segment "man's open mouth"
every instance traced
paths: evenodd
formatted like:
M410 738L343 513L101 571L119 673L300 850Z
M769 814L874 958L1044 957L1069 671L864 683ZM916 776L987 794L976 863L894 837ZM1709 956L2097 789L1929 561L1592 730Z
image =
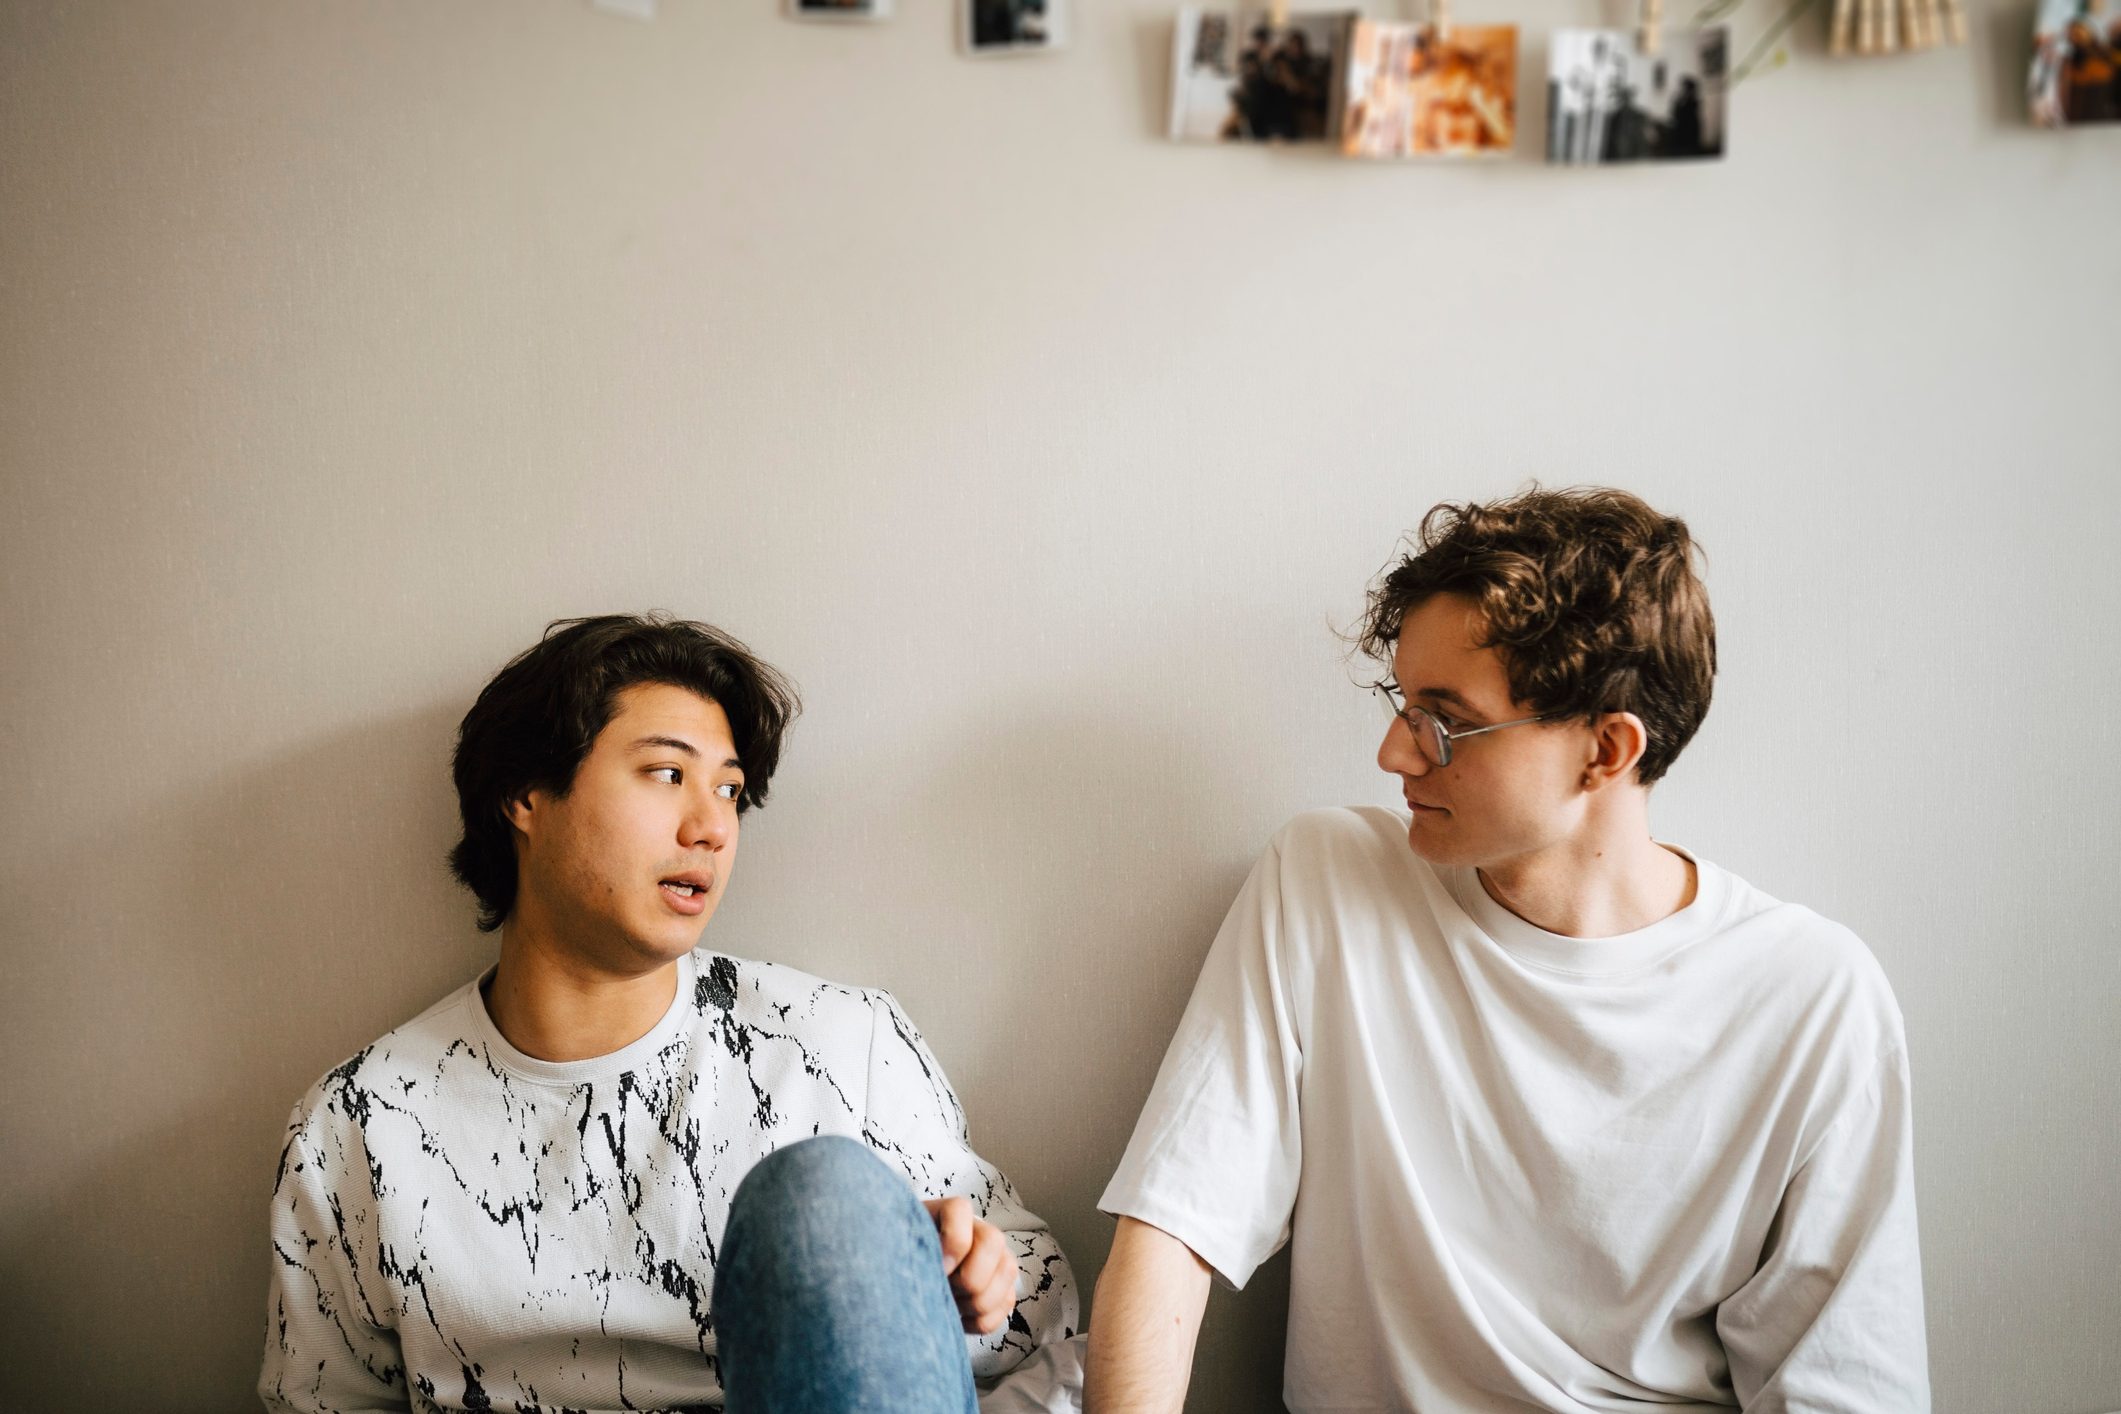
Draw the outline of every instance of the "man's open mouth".
M693 897L703 894L707 891L705 887L680 881L664 880L661 886L682 897Z

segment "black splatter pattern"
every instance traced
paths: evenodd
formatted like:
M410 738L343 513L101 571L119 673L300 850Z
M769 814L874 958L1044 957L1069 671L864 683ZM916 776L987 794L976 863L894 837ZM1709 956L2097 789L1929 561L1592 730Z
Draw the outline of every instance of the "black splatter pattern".
M1040 1345L1074 1333L1079 1307L1068 1261L1004 1176L971 1151L963 1110L917 1030L887 993L828 984L791 969L702 952L682 962L681 1003L656 1033L617 1056L561 1068L510 1064L472 984L328 1073L296 1109L280 1156L272 1212L274 1271L260 1391L269 1410L514 1409L519 1414L718 1408L720 1398L711 1297L716 1246L735 1186L759 1159L787 1142L825 1132L860 1138L906 1174L921 1194L961 1193L1008 1235L1020 1268L1018 1310L1001 1333L968 1341L976 1376L999 1376Z

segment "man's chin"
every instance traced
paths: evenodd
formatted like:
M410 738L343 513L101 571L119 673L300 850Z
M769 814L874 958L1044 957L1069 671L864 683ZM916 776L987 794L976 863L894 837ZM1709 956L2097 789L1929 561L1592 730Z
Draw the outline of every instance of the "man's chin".
M1439 835L1432 819L1417 816L1410 823L1408 831L1409 847L1415 855L1433 866L1448 867L1463 863L1462 851L1454 847L1453 842Z
M680 926L673 926L670 921L663 921L659 927L634 931L627 939L634 951L646 961L657 964L673 962L697 948L705 931L706 920L704 916L699 919L679 919Z

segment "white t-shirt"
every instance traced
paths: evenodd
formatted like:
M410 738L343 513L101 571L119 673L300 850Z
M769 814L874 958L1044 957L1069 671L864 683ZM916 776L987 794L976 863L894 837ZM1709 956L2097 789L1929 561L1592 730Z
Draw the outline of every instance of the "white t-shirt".
M1293 1411L1701 1410L1916 1411L1930 1407L1913 1183L1909 1079L1901 1018L1882 970L1853 933L1698 859L1698 895L1685 909L1633 934L1589 941L1544 932L1496 905L1471 869L1435 869L1410 850L1405 812L1361 807L1310 812L1289 823L1258 862L1218 934L1121 1165L1098 1205L1177 1236L1235 1287L1286 1242L1294 1242L1284 1398Z
M975 1377L1007 1386L982 1398L988 1410L1076 1409L1080 1383L1077 1296L1067 1258L1006 1178L971 1149L960 1103L910 1020L886 992L833 985L789 968L700 951L680 959L677 995L656 1028L620 1052L575 1063L547 1063L517 1052L494 1027L474 981L326 1075L294 1109L272 1203L273 1272L260 1394L271 1411L487 1409L664 1410L721 1404L711 1298L716 1254L735 1187L758 1160L783 1145L821 1133L860 1138L926 1197L962 1194L1008 1237L1020 1269L1017 1311L1003 1332L967 1341Z

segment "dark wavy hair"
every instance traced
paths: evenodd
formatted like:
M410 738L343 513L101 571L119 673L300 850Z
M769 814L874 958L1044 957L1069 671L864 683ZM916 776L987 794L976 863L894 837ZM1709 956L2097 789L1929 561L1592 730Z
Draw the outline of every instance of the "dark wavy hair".
M518 886L514 833L506 808L535 788L564 797L596 738L613 717L620 692L640 684L667 684L692 691L719 704L728 718L744 779L738 813L764 803L786 731L801 707L793 685L736 639L705 623L649 614L588 617L552 622L540 642L511 660L485 687L460 724L452 766L464 835L448 856L452 873L478 897L481 931L496 930L512 911Z
M1716 665L1715 629L1706 590L1693 566L1697 550L1683 521L1660 513L1632 494L1609 488L1541 489L1536 484L1514 496L1489 503L1442 503L1429 510L1407 551L1374 580L1355 644L1371 658L1389 663L1407 613L1436 594L1459 594L1475 602L1485 623L1482 645L1499 648L1513 697L1538 713L1591 720L1603 712L1626 711L1642 719L1649 739L1635 771L1645 787L1661 778L1698 729L1710 705Z

